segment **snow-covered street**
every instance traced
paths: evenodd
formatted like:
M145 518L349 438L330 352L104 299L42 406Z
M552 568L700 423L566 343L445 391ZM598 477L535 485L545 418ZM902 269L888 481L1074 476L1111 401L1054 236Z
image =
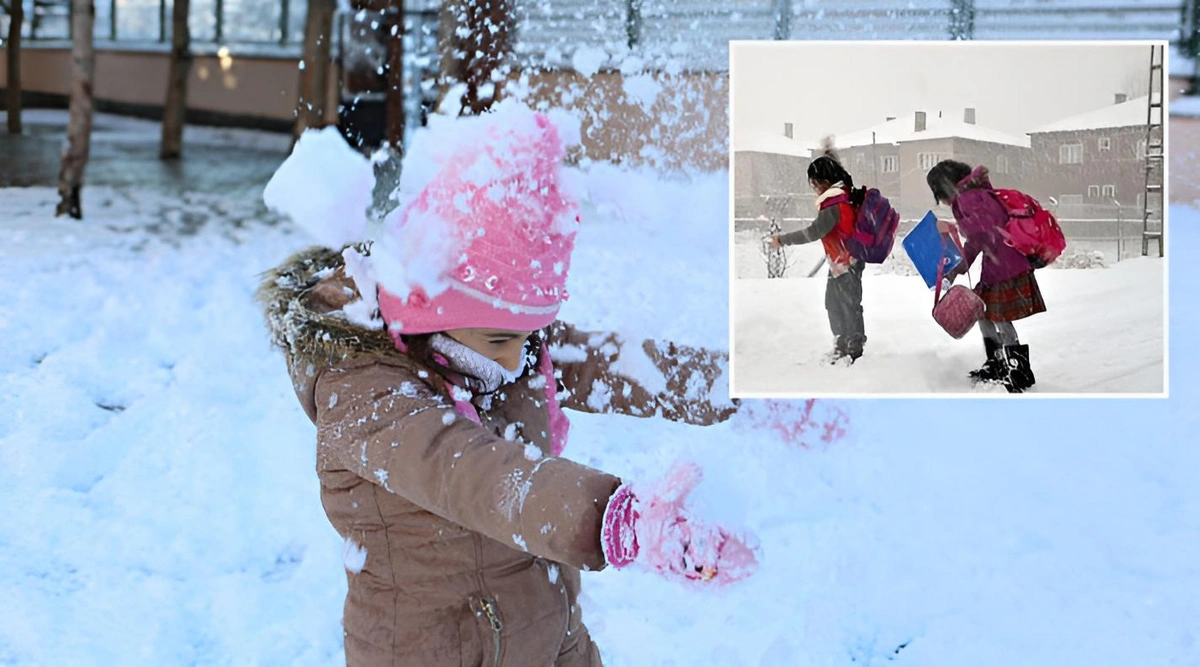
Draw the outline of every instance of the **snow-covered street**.
M745 584L714 593L685 590L640 571L584 574L584 617L610 666L1010 665L1200 665L1200 450L1197 446L1200 355L1190 342L1200 321L1200 269L1187 257L1200 243L1200 210L1176 205L1171 214L1171 399L1115 401L872 400L816 402L813 429L790 443L757 418L768 405L754 400L729 423L706 428L622 417L571 414L574 426L566 456L629 478L658 476L680 455L699 461L708 473L695 498L707 514L750 526L763 543L764 567ZM311 241L246 194L100 186L85 189L85 221L53 218L53 188L0 188L0 258L0 617L0 665L342 665L343 543L322 514L315 471L314 434L251 298L260 273ZM595 165L586 175L589 194L562 318L581 325L728 349L727 173L683 180ZM1163 261L1135 260L1102 270L1044 272L1050 312L1027 327L1045 389L1112 391L1122 373L1144 391L1157 391L1163 359L1154 355ZM870 357L838 377L909 375L912 382L942 391L976 359L976 340L952 341L933 325L901 325L911 305L919 322L932 298L915 277L872 275L866 281ZM763 327L814 321L785 344L798 358L772 359L749 348L735 351L771 382L782 379L826 333L817 280L740 280L736 297ZM913 379L913 352L942 369ZM834 419L847 431L824 442L820 425ZM1137 335L1123 335L1113 318L1144 324ZM798 400L781 408L799 416L806 405ZM1102 296L1113 304L1106 315L1094 302ZM260 160L283 159L264 147Z
M815 247L797 257L796 279L739 279L734 281L734 371L736 395L857 394L965 394L1006 391L1000 386L972 387L966 373L982 364L984 352L980 335L974 330L960 340L952 339L931 317L934 296L918 275L897 275L872 266L864 279L864 312L868 341L865 356L850 367L830 366L821 359L833 347L824 305L825 271L810 279L804 276ZM1107 268L1043 270L1037 274L1049 311L1016 323L1023 342L1029 344L1038 383L1029 394L1160 394L1165 391L1164 274L1165 259L1155 257L1126 260ZM753 233L738 234L736 257L746 270L759 268L758 241Z

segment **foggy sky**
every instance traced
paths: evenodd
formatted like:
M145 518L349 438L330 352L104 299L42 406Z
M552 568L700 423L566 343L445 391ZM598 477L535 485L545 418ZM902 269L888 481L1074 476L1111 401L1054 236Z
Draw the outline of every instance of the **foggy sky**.
M887 116L898 116L921 110L961 119L964 106L977 108L977 124L1019 136L1037 126L1114 103L1114 93L1123 92L1133 97L1147 94L1150 46L1135 45L950 42L927 44L813 43L793 42L732 43L733 144L736 150L739 136L750 134L782 134L784 122L793 122L795 138L816 140L825 135L850 133L884 121Z

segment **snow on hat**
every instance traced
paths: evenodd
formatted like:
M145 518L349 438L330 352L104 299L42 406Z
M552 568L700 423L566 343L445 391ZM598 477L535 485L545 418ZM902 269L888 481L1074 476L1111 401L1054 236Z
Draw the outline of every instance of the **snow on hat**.
M391 216L371 255L379 278L379 309L393 335L428 333L475 326L531 332L551 324L567 295L565 285L579 220L577 199L562 174L564 140L578 142L578 130L564 137L572 126L512 102L503 102L491 113L473 117L431 119L430 126L415 137L406 159L399 197L409 202Z

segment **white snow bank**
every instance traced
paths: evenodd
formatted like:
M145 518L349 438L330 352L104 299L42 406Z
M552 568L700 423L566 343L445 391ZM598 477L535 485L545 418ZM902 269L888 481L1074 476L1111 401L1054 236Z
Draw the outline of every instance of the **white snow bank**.
M763 544L763 568L744 585L712 593L692 592L637 571L585 573L582 614L610 667L875 664L1007 666L1016 664L1125 665L1200 664L1200 647L1192 619L1200 617L1200 509L1197 391L1200 358L1185 335L1200 326L1195 300L1176 299L1171 315L1177 341L1170 401L864 401L847 404L849 436L803 448L782 441L774 431L740 421L703 429L653 420L575 414L568 456L630 479L657 478L679 456L699 461L708 473L693 497L698 512L752 528ZM0 482L0 663L17 665L134 664L343 665L341 615L345 584L345 544L324 518L315 481L314 431L298 405L279 353L270 351L252 295L258 273L310 241L286 230L205 228L179 245L150 232L157 194L90 209L87 224L52 218L52 189L0 190L0 212L9 240L0 250ZM571 319L624 333L635 330L721 347L726 339L726 175L668 182L592 169L593 189L571 278ZM1173 208L1172 248L1200 244L1200 213ZM1200 292L1195 263L1173 262L1170 282L1179 295ZM1093 323L1119 315L1092 298ZM1090 332L1072 345L1105 345L1103 336Z
M966 393L995 390L1003 393L1003 388L972 389L965 374L983 363L981 335L975 330L959 341L950 337L932 320L933 295L919 277L882 274L865 276L863 305L868 339L865 356L849 368L824 364L821 357L834 347L823 300L826 278L823 272L813 279L735 280L734 349L734 392L738 393L839 394L875 394ZM1164 259L1141 258L1124 261L1108 269L1040 271L1036 275L1048 308L1047 312L1014 323L1023 342L1029 345L1039 393L1161 393L1165 391Z

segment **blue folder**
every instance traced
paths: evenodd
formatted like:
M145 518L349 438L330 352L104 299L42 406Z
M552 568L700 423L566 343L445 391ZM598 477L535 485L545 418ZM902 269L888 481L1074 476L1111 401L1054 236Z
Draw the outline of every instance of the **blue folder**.
M951 271L961 263L963 257L954 242L937 230L937 216L930 210L923 218L904 238L902 242L904 249L926 283L931 288L935 285L939 261L945 262L945 273Z

